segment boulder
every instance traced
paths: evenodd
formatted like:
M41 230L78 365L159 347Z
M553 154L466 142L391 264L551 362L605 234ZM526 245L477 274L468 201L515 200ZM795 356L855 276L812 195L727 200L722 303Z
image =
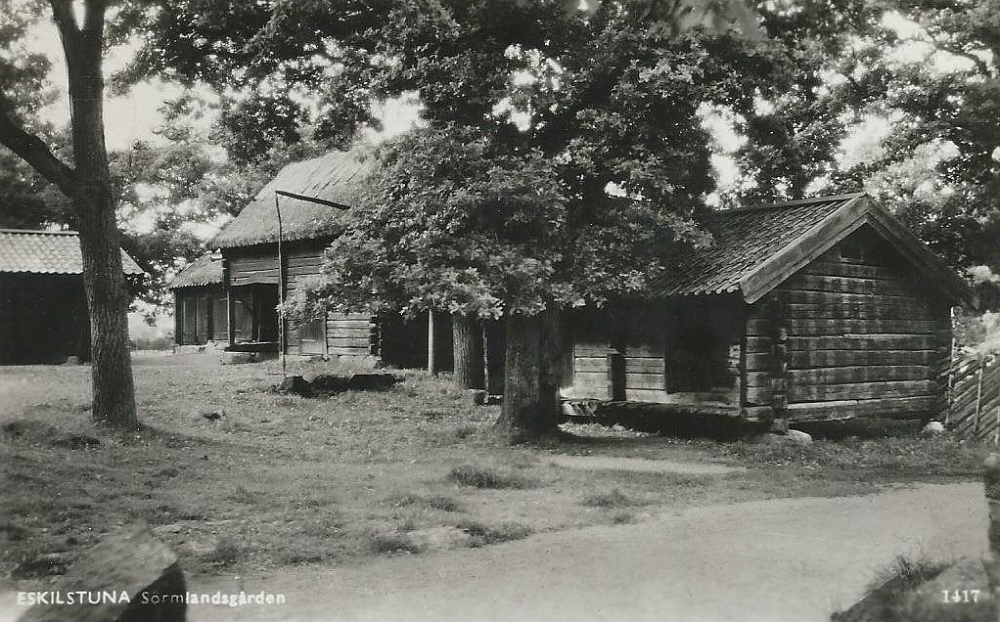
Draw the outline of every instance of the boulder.
M398 381L397 377L390 373L357 373L352 375L348 382L348 389L359 391L386 390L392 387Z
M783 433L778 433L772 432L762 435L761 440L768 443L790 443L804 445L812 444L812 437L807 433L798 430L790 429Z
M296 375L294 376L289 376L284 378L279 386L279 391L287 393L293 393L299 395L312 395L312 386L301 376Z
M225 351L220 354L220 363L223 365L227 365L246 364L254 362L255 360L253 353L243 352L225 352Z
M145 524L138 523L106 536L101 542L88 550L71 565L62 580L55 584L46 586L46 590L66 595L80 593L98 596L83 600L37 603L17 618L17 622L90 622L94 621L119 622L132 622L155 620L162 622L183 622L186 618L186 585L183 574L172 551L156 539Z
M945 432L945 428L943 423L939 421L930 421L926 424L925 424L921 431L922 435L933 436L938 435Z
M480 406L485 405L487 401L488 395L486 391L481 389L470 389L468 391L469 399L471 400L472 404Z

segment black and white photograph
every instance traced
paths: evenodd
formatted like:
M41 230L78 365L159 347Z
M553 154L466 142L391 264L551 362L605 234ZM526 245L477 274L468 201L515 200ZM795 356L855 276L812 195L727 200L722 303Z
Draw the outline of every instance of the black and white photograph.
M997 622L1000 618L1000 0L0 0L0 622Z

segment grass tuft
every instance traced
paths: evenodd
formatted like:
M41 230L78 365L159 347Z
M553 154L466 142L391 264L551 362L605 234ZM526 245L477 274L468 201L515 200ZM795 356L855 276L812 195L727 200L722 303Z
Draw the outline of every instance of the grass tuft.
M505 522L498 525L488 525L484 523L470 520L461 522L455 526L471 536L469 546L474 548L511 541L523 539L531 535L532 529L518 523L510 522Z
M636 505L636 501L622 493L619 489L616 488L611 491L606 493L599 493L588 496L581 501L581 505L606 509L624 507Z
M462 465L453 468L448 477L460 485L484 489L524 489L536 487L536 483L528 478L507 471L475 465Z
M405 533L393 532L378 534L373 537L371 542L372 550L377 553L399 553L414 554L419 553L419 548Z

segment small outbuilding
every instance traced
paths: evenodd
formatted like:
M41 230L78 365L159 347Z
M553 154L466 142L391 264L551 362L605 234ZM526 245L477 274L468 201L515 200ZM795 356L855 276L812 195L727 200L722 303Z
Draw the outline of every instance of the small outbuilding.
M90 359L90 327L84 287L82 258L78 234L70 231L57 232L10 229L0 229L0 364L64 363L71 356L83 360ZM145 274L129 255L122 250L123 268L128 282L137 285Z
M281 332L276 306L300 288L305 280L321 274L325 250L343 230L349 208L357 203L373 161L368 149L358 148L347 152L333 151L319 157L285 166L240 213L219 232L212 244L221 251L221 281L227 302L229 351L283 351L289 354L370 359L400 367L426 367L430 350L439 369L449 367L451 360L451 323L447 313L410 321L397 316L374 317L366 313L328 313L325 318L299 325L287 322Z
M706 222L716 242L711 247L686 251L673 258L674 267L645 299L621 300L602 309L584 308L567 315L562 396L583 408L592 400L649 403L669 412L709 413L765 422L844 419L862 416L934 418L946 407L947 371L952 351L952 307L977 305L975 293L934 253L865 194L854 194L718 212Z
M215 253L206 253L198 258L174 277L168 285L174 296L175 320L175 344L180 345L204 345L210 342L221 344L228 344L228 299L223 284L222 255Z

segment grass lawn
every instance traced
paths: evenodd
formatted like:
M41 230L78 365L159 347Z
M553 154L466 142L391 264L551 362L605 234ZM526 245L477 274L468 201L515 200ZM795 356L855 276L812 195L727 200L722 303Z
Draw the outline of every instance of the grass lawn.
M117 435L89 423L89 367L0 367L0 468L3 483L0 501L0 579L20 586L47 580L77 553L123 523L142 518L178 552L185 573L265 570L281 566L358 564L371 556L413 554L432 546L482 546L545 531L634 522L680 507L787 496L860 494L890 483L978 478L984 449L950 437L920 438L909 428L888 425L882 429L841 427L809 446L682 439L593 426L567 425L567 438L511 448L492 432L499 408L473 405L466 394L451 389L448 378L433 378L419 372L399 372L404 380L387 391L350 391L327 397L304 398L272 391L280 379L278 363L221 366L210 356L136 357L134 369L143 432ZM729 473L676 473L616 468L570 468L552 463L556 454L736 465L745 469ZM334 365L302 363L298 368L346 371ZM98 438L99 445L85 447L72 433ZM205 410L225 412L217 421L201 416Z

